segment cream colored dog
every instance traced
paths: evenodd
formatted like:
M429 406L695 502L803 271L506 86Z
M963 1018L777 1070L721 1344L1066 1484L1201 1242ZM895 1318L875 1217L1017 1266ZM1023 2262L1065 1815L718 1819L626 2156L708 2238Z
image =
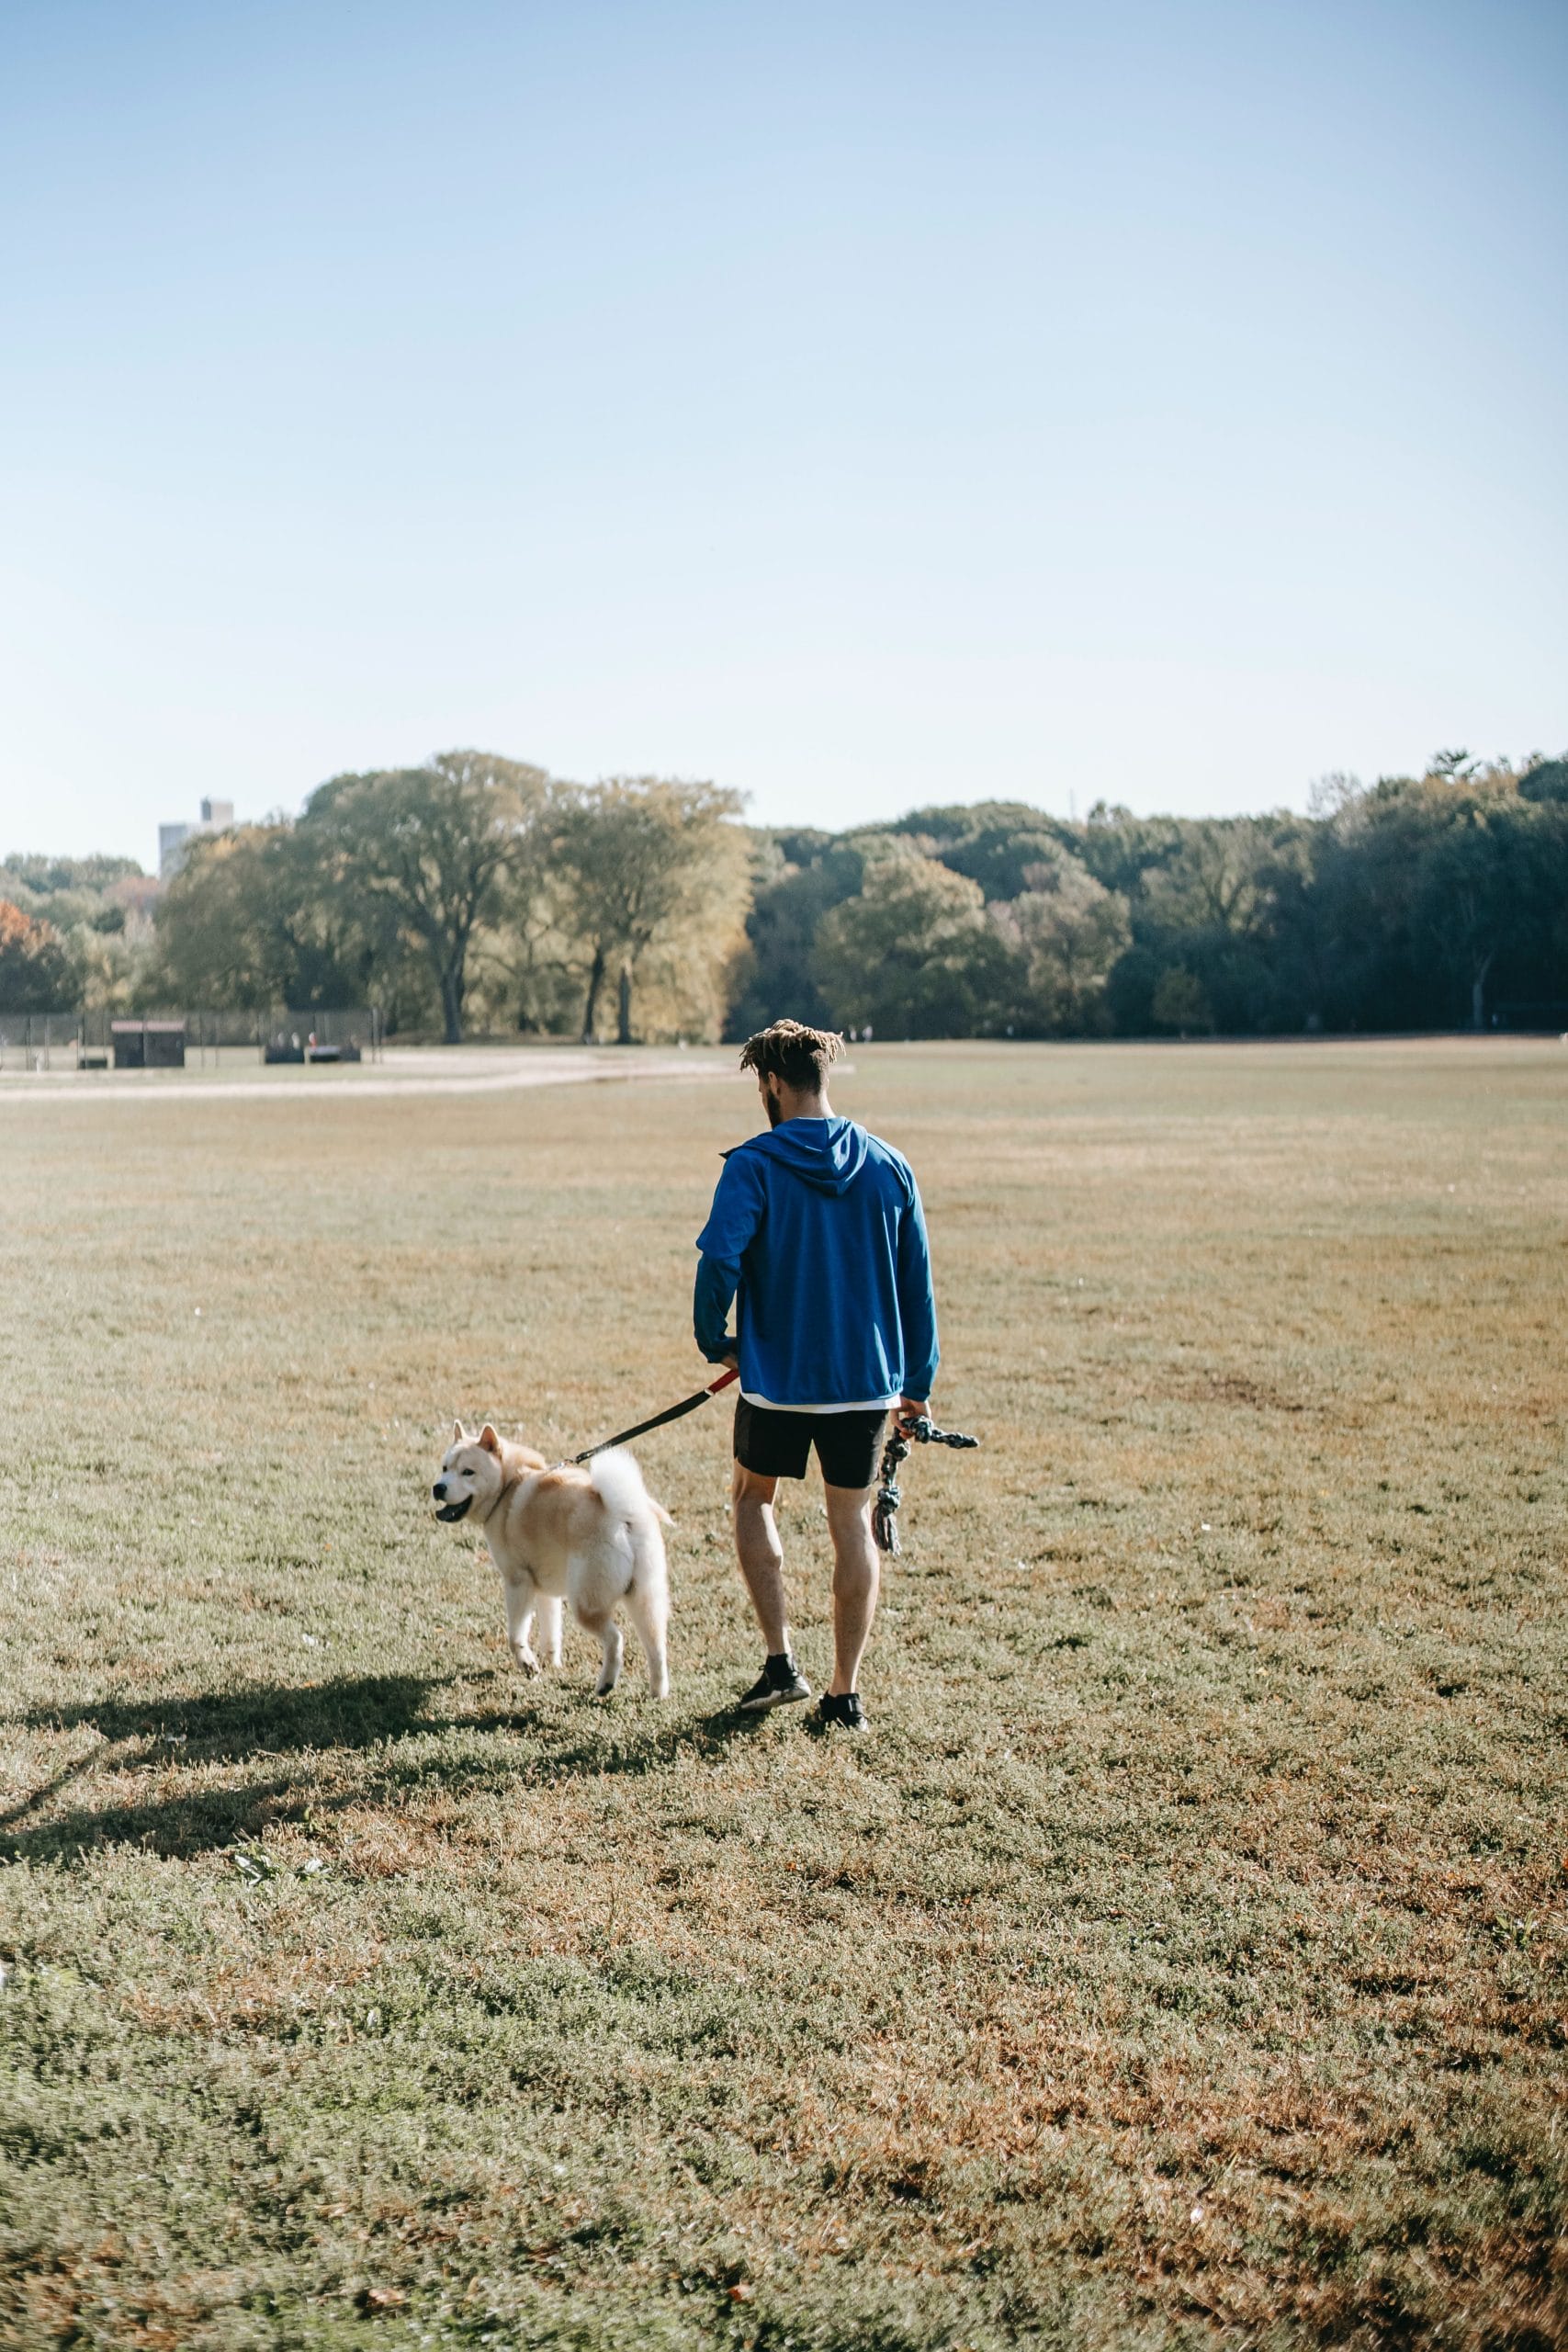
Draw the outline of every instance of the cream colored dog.
M594 1456L588 1469L565 1464L551 1469L535 1451L501 1439L488 1422L475 1438L458 1421L433 1491L440 1521L479 1522L502 1584L508 1641L517 1666L533 1674L540 1666L529 1640L536 1618L550 1664L560 1665L562 1599L569 1600L578 1620L603 1645L597 1694L607 1695L615 1686L623 1658L623 1639L613 1615L623 1600L645 1654L652 1694L667 1697L668 1572L660 1523L671 1524L669 1514L648 1495L638 1466L628 1453L610 1449Z

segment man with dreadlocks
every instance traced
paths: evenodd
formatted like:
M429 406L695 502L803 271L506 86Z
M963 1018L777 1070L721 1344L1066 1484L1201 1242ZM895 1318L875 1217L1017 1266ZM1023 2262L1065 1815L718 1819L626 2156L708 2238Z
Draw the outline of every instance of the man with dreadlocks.
M734 1421L734 1525L739 1561L767 1648L763 1672L738 1704L755 1713L811 1696L792 1653L774 1501L779 1478L804 1478L813 1446L822 1472L834 1558L834 1672L818 1710L821 1723L862 1732L867 1724L856 1685L879 1591L878 1556L871 1528L871 1498L882 1434L890 1408L904 1425L923 1417L939 1357L925 1220L913 1172L898 1152L830 1107L826 1072L842 1050L840 1037L784 1019L748 1039L739 1064L755 1074L769 1128L728 1152L702 1235L693 1317L698 1348L710 1363L739 1364L742 1389ZM731 1300L737 1302L736 1332L726 1329Z

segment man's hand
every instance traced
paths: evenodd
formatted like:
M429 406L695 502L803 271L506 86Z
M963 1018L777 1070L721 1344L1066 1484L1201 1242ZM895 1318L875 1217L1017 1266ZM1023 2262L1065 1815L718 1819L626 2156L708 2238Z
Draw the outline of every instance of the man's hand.
M902 1428L925 1416L929 1408L929 1399L917 1399L905 1395L900 1397L895 1419L897 1425Z

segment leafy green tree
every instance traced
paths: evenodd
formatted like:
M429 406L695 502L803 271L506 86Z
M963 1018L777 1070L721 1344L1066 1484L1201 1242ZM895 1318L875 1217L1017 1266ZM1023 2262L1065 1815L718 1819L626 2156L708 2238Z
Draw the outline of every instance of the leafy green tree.
M141 877L141 869L133 859L98 854L76 857L11 854L0 863L0 890L14 896L17 885L40 905L28 910L44 912L49 920L54 919L46 903L62 893L81 893L96 901L117 882Z
M65 1010L71 993L69 959L54 927L26 913L10 901L0 899L0 1010L7 1012Z
M525 1033L546 1034L570 1026L581 991L581 947L571 930L572 908L565 876L553 869L549 846L562 796L554 786L534 827L537 846L508 871L499 905L482 937L478 982L482 1002L497 1025Z
M480 752L455 752L438 755L423 767L337 776L313 793L297 830L325 887L348 894L368 931L381 911L423 956L439 994L445 1037L448 1044L461 1043L469 954L477 931L501 912L506 879L529 845L529 821L542 808L548 780L539 769Z
M1200 979L1216 1028L1231 1034L1301 1026L1306 1018L1305 1006L1288 1001L1283 983L1287 961L1277 950L1281 902L1293 876L1310 866L1311 827L1292 816L1282 814L1261 818L1166 821L1160 856L1137 871L1128 896L1135 949L1117 969L1109 994L1118 1025L1125 1029L1164 1025L1154 1012L1153 992L1164 969L1178 967Z
M958 1037L998 1027L1018 978L1015 956L987 917L981 886L904 843L889 840L867 847L863 891L829 910L818 926L812 960L813 976L838 1021L895 1035Z
M1070 846L1102 886L1134 903L1145 894L1151 878L1169 864L1181 844L1181 820L1162 817L1140 820L1125 808L1100 801L1094 803L1085 822L1073 831Z
M273 883L276 868L271 829L246 826L214 836L193 838L178 872L167 885L157 908L157 990L170 1003L219 1010L259 1010L288 1001L290 958L287 932L278 919Z
M1347 798L1317 830L1311 892L1303 905L1285 900L1284 919L1297 935L1308 922L1323 936L1325 980L1321 1005L1325 1028L1408 1029L1425 1025L1428 981L1422 978L1413 936L1416 878L1431 817L1417 782L1387 778Z
M151 904L158 887L131 859L93 855L79 857L12 854L0 865L0 892L32 920L48 924L56 933L70 967L57 1002L96 1010L130 1004L144 979L152 951Z
M1337 810L1315 849L1313 893L1335 939L1334 984L1326 1025L1400 1030L1484 1022L1488 992L1540 1001L1568 997L1559 939L1563 885L1559 833L1565 829L1555 806L1529 800L1510 766L1440 753L1423 777L1384 778Z
M1132 941L1127 901L1099 884L1078 859L1059 853L1024 868L1025 891L989 910L1003 938L1017 950L1024 968L1023 1012L1025 1025L1055 1035L1084 1035L1109 1027L1104 996L1109 973Z
M192 842L179 871L166 888L157 907L158 955L152 985L161 1001L190 1006L261 1011L282 1005L302 1009L359 1002L372 993L376 967L390 943L367 928L351 896L332 890L313 841L288 824L239 827Z
M1562 825L1556 806L1536 806L1513 795L1468 795L1430 830L1419 860L1412 907L1416 938L1448 984L1454 1011L1462 1005L1473 1030L1485 1027L1488 984L1499 968L1521 973L1550 959L1551 933L1563 904Z
M1534 804L1568 804L1568 754L1554 760L1534 760L1520 777L1518 787L1521 797Z
M748 837L735 821L742 804L736 792L710 785L646 776L612 778L562 796L550 824L550 869L565 894L564 925L580 943L586 971L581 1034L585 1044L597 1037L601 997L607 978L617 986L617 1043L633 1043L632 999L639 967L652 949L677 950L692 963L716 964L734 953L750 889Z
M1277 829L1268 818L1192 820L1180 825L1172 851L1147 878L1145 895L1168 927L1227 934L1234 939L1258 935L1270 904L1271 870L1278 854Z
M1334 832L1332 823L1321 820L1303 827L1299 854L1278 863L1273 877L1269 959L1278 1011L1277 1027L1316 1030L1337 1024L1345 999L1345 984L1355 958L1355 944L1346 933L1346 909L1342 895L1333 888Z
M725 1035L739 1041L785 1014L819 1026L830 1024L834 1015L814 977L812 956L818 927L828 910L861 891L865 871L865 858L856 846L823 833L798 831L755 835L753 894L746 922L748 949L726 1020Z
M1185 1035L1193 1031L1209 1032L1213 1028L1213 1017L1206 989L1198 976L1183 966L1172 965L1162 973L1152 993L1151 1011L1156 1026Z
M885 830L889 835L905 838L953 871L979 882L986 902L1012 900L1028 888L1027 870L1064 854L1072 854L1077 846L1071 829L1024 803L983 802L966 806L929 808L916 811Z

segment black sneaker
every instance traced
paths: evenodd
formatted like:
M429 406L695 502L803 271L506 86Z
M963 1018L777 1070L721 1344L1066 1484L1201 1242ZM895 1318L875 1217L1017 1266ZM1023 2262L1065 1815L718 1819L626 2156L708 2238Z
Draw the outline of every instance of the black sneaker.
M818 1723L823 1729L840 1727L856 1733L863 1733L868 1727L868 1720L863 1711L858 1691L846 1694L824 1694L819 1698L817 1713Z
M737 1702L737 1712L765 1712L777 1706L805 1700L811 1695L811 1687L798 1669L793 1658L787 1654L767 1657L761 1676Z

